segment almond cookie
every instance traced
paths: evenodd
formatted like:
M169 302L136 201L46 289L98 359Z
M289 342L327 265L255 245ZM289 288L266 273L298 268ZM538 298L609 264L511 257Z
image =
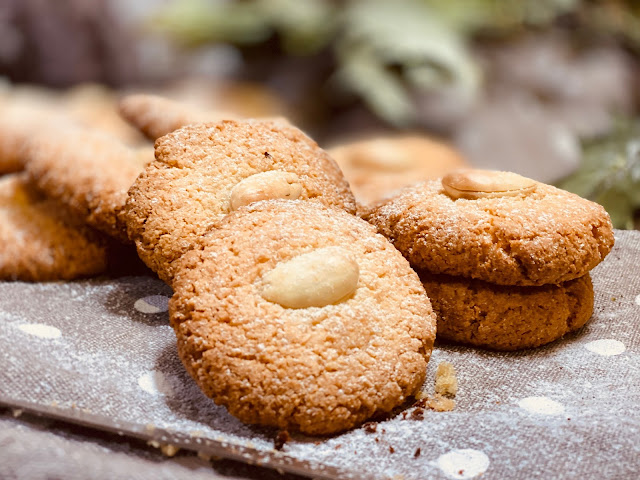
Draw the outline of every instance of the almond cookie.
M466 170L404 189L396 196L371 208L364 216L403 253L413 266L431 272L478 279L501 285L532 285L557 284L583 276L603 260L612 248L614 240L610 218L602 206L560 189L519 176L514 173L477 170Z
M238 115L226 112L219 112L202 110L187 104L175 101L159 96L147 94L133 94L124 97L119 103L119 111L122 116L151 140L155 140L186 125L219 121L226 119L239 119Z
M437 178L451 171L469 166L462 156L451 147L443 143L427 137L415 135L402 135L393 137L384 137L347 143L328 149L329 154L334 158L343 171L358 202L367 205L387 197L403 187L425 180Z
M328 434L351 428L378 413L388 413L416 392L423 382L435 335L435 316L418 277L400 253L370 225L355 216L313 202L270 200L240 208L229 215L179 262L169 309L171 324L177 334L179 355L188 372L207 395L245 423L273 426L313 434Z
M135 242L141 259L166 282L170 284L174 273L173 263L181 256L213 225L231 211L254 201L273 198L310 200L343 209L351 213L355 212L355 201L347 183L335 162L312 140L295 127L281 123L254 120L238 121L229 120L218 123L191 125L175 131L157 140L155 149L156 161L149 164L130 190L126 210L129 236Z
M530 286L501 286L481 281L443 275L435 275L421 272L420 276L437 316L437 339L497 350L513 350L537 347L561 338L565 334L578 330L590 319L593 310L594 294L590 274L558 285Z
M101 273L107 268L107 242L105 237L82 223L57 203L45 197L30 186L25 174L10 174L0 178L0 269L0 279L7 280L42 281L57 280L66 280Z
M128 242L125 223L122 214L127 196L127 191L143 168L144 161L139 152L150 152L146 149L136 150L127 147L115 138L99 131L76 128L66 128L38 137L32 144L28 150L26 169L34 183L50 197L67 206L91 226L123 242Z
M17 172L23 170L25 166L25 157L28 145L32 138L51 128L51 125L71 124L71 120L56 111L49 105L45 108L39 108L30 102L12 99L7 105L3 105L2 114L0 118L0 174Z

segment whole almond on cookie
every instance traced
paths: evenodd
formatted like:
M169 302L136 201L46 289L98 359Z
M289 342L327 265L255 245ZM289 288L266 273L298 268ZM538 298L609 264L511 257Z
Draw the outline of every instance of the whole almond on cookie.
M254 120L230 121L216 123L192 125L181 128L157 140L155 147L156 161L149 164L130 189L126 209L128 231L143 261L165 281L170 284L176 270L172 265L199 241L204 234L231 212L255 201L277 198L315 202L355 213L355 200L338 166L317 144L298 129L286 123Z
M401 251L414 267L430 272L483 280L494 284L531 286L558 284L584 276L606 257L613 245L614 239L610 218L602 206L573 194L514 174L502 172L468 171L405 188L395 196L369 209L363 217L373 224Z
M435 334L435 316L419 279L402 255L368 223L343 211L307 201L270 200L258 202L229 214L194 248L177 263L169 316L177 337L179 354L187 370L205 393L243 422L300 431L309 434L329 434L352 428L376 414L384 415L405 402L423 384Z

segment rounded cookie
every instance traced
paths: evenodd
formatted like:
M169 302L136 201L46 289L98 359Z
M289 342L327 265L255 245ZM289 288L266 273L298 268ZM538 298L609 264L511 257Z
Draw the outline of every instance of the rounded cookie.
M468 164L461 155L450 146L425 136L413 135L399 135L369 139L341 144L328 149L328 153L334 158L343 171L357 200L364 205L371 204L389 196L403 187L425 180L439 177L453 170L468 167Z
M309 434L328 434L351 428L375 414L388 412L402 403L422 385L435 334L435 316L418 277L400 253L370 225L355 216L311 202L267 200L236 210L179 262L170 309L170 319L177 336L179 354L187 370L206 394L244 422L302 431Z
M193 106L156 95L146 94L131 94L122 98L118 105L120 115L138 129L151 140L155 140L177 129L187 125L218 121L225 119L239 119L238 115L226 112L206 111Z
M77 128L65 128L40 136L27 148L26 169L34 183L50 197L67 206L91 226L123 242L128 242L123 212L128 190L144 167L139 152L149 151L131 149L115 138L100 131Z
M141 259L166 282L170 284L174 273L173 263L182 255L213 225L235 208L255 200L273 198L304 199L355 212L355 201L347 183L337 165L316 143L295 127L282 123L255 120L229 121L219 123L191 125L175 131L156 141L156 161L149 164L130 190L126 210L129 236L135 242Z
M57 203L45 197L30 186L25 174L10 174L0 178L0 269L0 278L6 280L41 281L66 280L101 273L107 269L107 242L105 237L82 223Z
M413 266L431 272L479 279L501 285L531 285L558 284L584 275L602 261L612 248L614 240L610 218L602 206L560 189L507 172L472 170L458 173L403 189L398 195L371 208L364 216L403 253Z
M435 275L421 272L420 276L437 316L437 339L497 350L514 350L537 347L553 341L582 327L592 315L594 299L593 287L589 274L579 278L557 285L529 286L500 286L481 281L443 275Z

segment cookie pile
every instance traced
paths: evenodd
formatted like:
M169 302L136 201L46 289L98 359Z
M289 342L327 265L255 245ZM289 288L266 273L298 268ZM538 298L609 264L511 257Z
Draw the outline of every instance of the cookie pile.
M611 221L602 207L571 194L511 173L465 170L403 189L394 197L364 206L426 172L420 151L440 151L443 170L465 164L454 152L437 144L409 138L344 146L334 151L351 174L374 167L370 177L362 176L360 206L338 164L310 138L284 119L222 119L158 97L139 95L122 99L120 113L156 142L154 146L128 142L101 129L47 113L38 123L11 122L0 133L0 173L24 169L0 179L0 236L5 246L0 252L0 277L35 281L74 278L105 272L115 244L135 248L140 259L175 291L169 308L181 360L202 391L242 421L321 435L349 429L376 415L387 414L417 392L424 380L437 328L439 338L503 351L543 345L583 326L593 309L593 290L589 273L613 247ZM403 149L403 159L386 154Z
M134 250L122 248L122 241L128 242L125 226L117 218L127 196L127 190L142 168L142 163L153 159L152 151L139 145L140 135L117 115L114 98L97 87L79 87L56 96L43 90L13 89L0 102L3 108L0 120L0 206L2 248L0 252L0 279L35 281L66 280L116 271L136 257Z
M327 434L351 428L376 414L389 412L415 393L423 383L435 335L435 316L419 279L402 255L369 224L355 216L355 198L335 162L306 135L287 123L265 120L227 120L219 122L190 125L168 134L156 141L156 161L148 164L130 189L125 211L129 235L135 243L141 258L175 290L170 303L170 321L177 335L179 355L189 373L205 393L244 422L295 430L310 434Z
M438 338L498 350L512 350L540 346L578 329L590 318L593 306L593 290L589 273L611 250L614 240L611 222L603 207L565 191L507 172L464 170L405 189L396 196L371 208L364 216L369 221L396 246L419 272L438 317Z

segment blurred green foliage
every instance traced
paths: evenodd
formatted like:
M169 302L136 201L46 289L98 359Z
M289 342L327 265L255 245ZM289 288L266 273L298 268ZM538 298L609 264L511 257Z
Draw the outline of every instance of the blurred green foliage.
M634 229L634 211L640 209L640 122L620 122L613 132L604 137L590 140L584 142L582 163L578 171L560 183L559 187L575 193L603 205L610 215L615 228Z
M277 35L284 53L291 55L311 55L328 48L334 53L335 71L329 82L360 97L377 115L396 126L404 127L412 125L415 116L413 93L444 87L466 97L473 97L479 90L481 76L469 48L469 40L477 33L504 35L527 26L544 27L563 15L574 14L597 30L623 35L640 46L639 2L632 0L394 0L176 0L159 12L154 24L188 46L210 42L223 42L243 46L260 44Z
M258 45L277 37L284 55L307 56L330 50L335 63L332 75L325 80L331 85L356 94L378 116L398 127L412 126L414 119L414 93L445 88L471 98L480 90L481 75L470 49L471 41L479 35L504 39L526 28L540 29L553 25L560 18L570 18L575 30L587 38L600 35L620 41L640 54L640 0L303 0L176 0L162 10L155 20L155 25L186 45L221 42L234 44L240 47ZM627 123L618 127L610 136L584 142L582 167L559 186L606 206L616 228L633 228L633 215L640 207L640 126Z

